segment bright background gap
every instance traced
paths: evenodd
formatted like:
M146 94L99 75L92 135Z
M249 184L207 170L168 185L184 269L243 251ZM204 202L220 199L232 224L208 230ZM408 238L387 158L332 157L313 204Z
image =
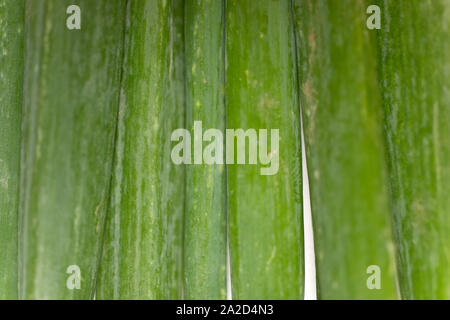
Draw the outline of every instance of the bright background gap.
M301 132L302 154L302 170L303 204L304 241L305 270L305 276L304 299L307 300L317 300L316 281L315 256L312 220L310 198L310 193L306 157L302 116L300 116L301 120Z

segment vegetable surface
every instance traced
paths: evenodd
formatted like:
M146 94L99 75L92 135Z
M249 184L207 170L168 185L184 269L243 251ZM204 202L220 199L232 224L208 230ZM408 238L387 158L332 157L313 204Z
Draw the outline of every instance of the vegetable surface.
M290 1L278 1L266 0L257 2L232 0L226 2L226 120L228 129L255 129L258 135L260 129L268 129L267 152L260 152L263 142L259 140L257 164L249 165L249 139L246 139L246 164L227 164L227 181L232 291L233 299L303 299L303 237L301 183L301 155L300 122L296 73L295 46ZM279 167L274 175L262 175L261 169L269 167L260 162L261 154L275 161L279 158ZM274 148L274 141L270 138L272 129L279 129L279 146ZM227 153L231 145L227 143Z
M226 194L224 158L217 164L198 164L187 166L186 197L186 210L184 234L184 298L189 299L226 299L226 213L225 209ZM185 8L185 30L186 84L186 127L190 132L194 132L194 121L201 121L203 131L212 128L223 131L225 126L224 92L224 46L224 1L187 0ZM204 142L204 148L210 143Z
M19 175L22 96L23 66L24 0L14 1L0 0L0 299L17 299L18 295L18 216L19 194Z
M20 299L86 299L94 297L96 272L101 244L105 210L107 206L118 105L120 72L122 63L122 54L125 1L85 0L76 1L81 10L81 30L69 30L66 26L66 10L73 1L59 0L36 1L28 0L26 5L25 80L24 87L23 140L21 196L20 255ZM79 289L77 283L78 275L81 279Z
M125 46L126 50L122 82L113 178L103 253L98 284L97 297L101 299L180 299L182 292L182 222L184 207L184 167L175 165L171 158L171 134L175 129L184 127L183 12L183 1L178 0L164 1L152 1L139 0L128 2Z
M399 281L402 298L409 299L450 299L450 114L450 2L446 0L420 1L415 0L401 1L377 1L382 11L381 28L378 32L379 52L380 86L383 91L383 100L390 180L391 197L396 245L398 250Z
M314 234L318 295L319 299L396 299L395 276L395 262L388 200L387 179L383 145L381 99L377 85L376 48L374 40L366 26L366 3L348 0L332 1L307 1L295 0L294 7L296 26L301 100L311 200ZM379 269L379 289L375 277Z

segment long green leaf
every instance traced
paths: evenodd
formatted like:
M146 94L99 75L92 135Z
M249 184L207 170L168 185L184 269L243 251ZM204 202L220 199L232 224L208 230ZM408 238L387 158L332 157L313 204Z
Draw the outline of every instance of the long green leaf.
M379 63L381 75L380 83L383 91L383 99L390 177L392 206L394 221L395 240L397 244L400 287L403 299L450 299L450 99L450 2L446 0L423 1L419 0L399 0L397 1L376 1L382 10L381 29L379 33Z
M26 299L86 299L94 296L96 270L101 243L105 211L107 206L113 154L113 146L118 107L120 72L122 57L125 1L95 0L80 0L76 2L81 10L81 30L70 30L66 27L67 9L73 2L69 0L52 0L40 1L28 0L26 4L26 24L23 143L21 198L20 279L20 297ZM81 287L77 288L78 270L81 277Z
M18 216L19 194L19 168L22 98L24 23L24 1L0 0L0 299L16 299L18 295Z
M381 99L377 84L376 53L375 40L366 26L366 3L349 0L334 1L330 0L295 0L294 5L296 23L300 86L308 170L310 186L319 299L396 299L395 276L395 265L388 197L386 168L383 150Z
M184 167L175 165L171 159L171 134L175 129L184 127L183 12L184 0L161 1L135 0L128 3L127 18L126 52L122 85L111 199L108 215L105 241L98 284L97 298L105 299L179 299L182 293L182 220L184 208Z
M261 164L249 164L249 142L247 138L246 164L231 164L227 166L227 181L232 289L233 298L242 299L303 299L303 225L302 221L300 120L296 76L295 45L290 0L279 1L267 0L255 2L251 1L229 0L226 5L226 109L227 129L255 129L257 134L260 129L268 129L268 147L266 156L274 162L279 158L279 167L273 175L262 175L261 168L269 166ZM270 139L272 129L279 129L279 148L274 148L274 141ZM229 152L232 145L227 143L227 157Z
M222 164L195 164L187 167L184 261L184 295L186 299L226 299L226 253L225 168L222 160ZM224 18L223 13L224 1L212 0L187 0L186 4L185 21L186 28L185 35L186 46L185 50L186 62L186 127L190 132L194 132L194 121L200 121L204 131L211 128L223 131L225 124L225 116L223 88L224 69L223 40Z

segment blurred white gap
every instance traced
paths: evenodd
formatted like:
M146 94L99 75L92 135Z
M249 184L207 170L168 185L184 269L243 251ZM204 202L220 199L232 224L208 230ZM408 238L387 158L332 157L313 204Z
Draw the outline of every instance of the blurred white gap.
M310 195L308 174L307 167L305 146L304 137L303 120L300 112L301 126L302 159L302 170L303 204L304 241L304 252L305 266L304 271L305 273L304 300L317 300L316 281L315 256L312 220L311 212Z
M315 256L313 232L311 211L310 198L309 183L306 159L306 155L304 139L303 124L302 116L300 113L301 129L302 164L303 212L304 234L304 258L305 266L304 270L305 274L304 293L304 300L317 300L316 281ZM227 300L232 300L231 277L230 266L229 243L227 236Z

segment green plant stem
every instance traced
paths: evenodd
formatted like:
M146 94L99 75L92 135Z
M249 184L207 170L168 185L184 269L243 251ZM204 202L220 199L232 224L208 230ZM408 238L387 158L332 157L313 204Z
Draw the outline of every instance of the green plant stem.
M279 157L279 169L274 175L261 175L261 168L268 166L260 164L249 165L248 151L246 151L246 165L234 164L227 165L227 181L232 291L233 299L303 299L303 235L301 181L301 154L300 121L296 75L295 46L290 0L278 1L264 0L259 2L231 0L226 2L226 109L227 129L239 129L268 129L268 137L273 129L279 129L279 149L274 149L269 137L267 155L273 158Z
M395 263L389 207L388 186L383 145L381 99L377 84L376 49L374 35L366 28L366 9L369 4L349 0L331 1L324 0L310 1L294 0L294 10L296 25L300 87L313 223L318 295L319 299L396 299L395 274ZM369 266L379 267L379 288L375 287L377 281L369 276L377 276Z
M15 1L0 0L0 299L18 299L18 216L19 194L19 173L22 99L23 65L24 19L24 0Z
M123 74L111 198L97 292L99 299L180 299L182 292L182 222L184 207L184 167L175 165L171 159L171 134L175 129L184 127L183 15L184 0L161 1L128 1L127 18L126 50Z
M390 179L390 190L396 243L398 255L399 279L402 299L450 299L450 113L450 2L446 0L420 1L416 0L400 1L377 1L382 13L381 18L382 25L378 35L380 86L383 91L383 102L385 117L385 126Z
M225 203L226 199L225 168L222 160L222 164L204 164L187 166L186 197L186 210L184 235L184 298L189 299L226 299L226 213ZM186 127L190 132L194 132L194 121L202 121L203 131L212 128L223 131L225 126L224 89L224 57L223 53L224 27L224 1L187 0L185 8L186 66Z
M88 299L94 297L96 272L102 237L104 220L107 205L113 155L114 136L117 117L123 42L125 1L94 0L78 0L77 4L81 10L81 30L69 30L66 26L66 8L74 2L67 0L53 0L41 1L27 0L26 5L26 22L23 142L21 194L20 255L20 299ZM77 273L69 266L78 266L82 283L79 289L75 288Z

